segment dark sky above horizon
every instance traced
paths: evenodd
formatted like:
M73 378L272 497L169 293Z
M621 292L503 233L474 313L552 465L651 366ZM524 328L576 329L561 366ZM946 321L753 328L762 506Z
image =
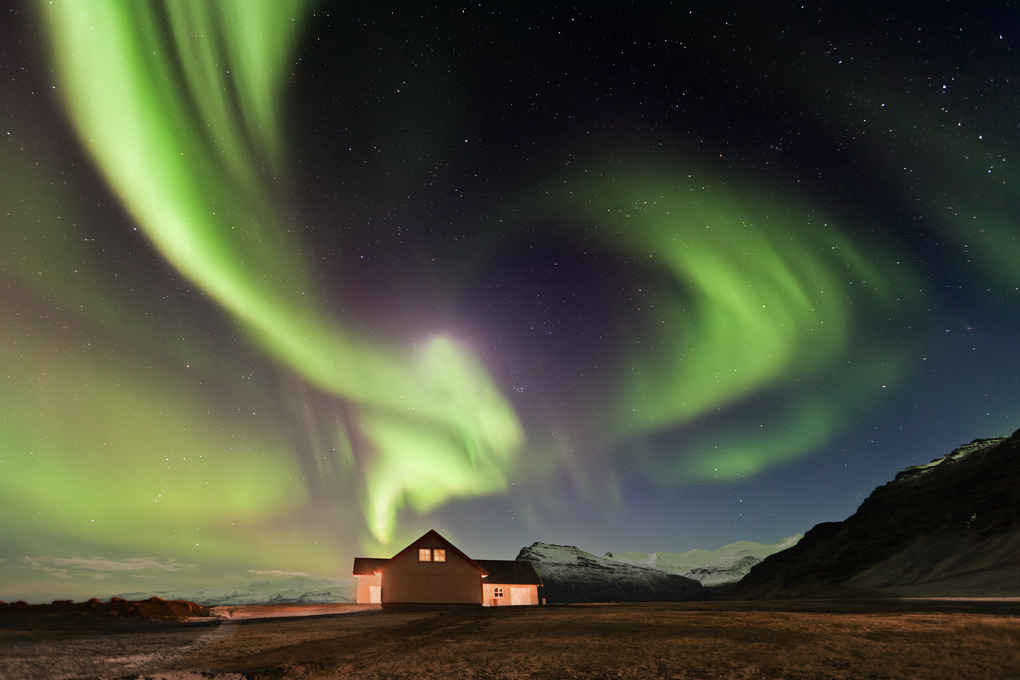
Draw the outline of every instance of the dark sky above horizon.
M389 555L432 527L472 556L509 559L533 541L573 544L592 552L709 550L740 539L769 542L851 514L874 487L975 438L1006 435L1020 427L1020 175L1017 171L1020 24L1010 3L863 3L630 3L613 8L557 3L259 3L79 3L63 0L41 9L24 3L6 7L0 28L0 210L5 246L0 253L0 599L98 595L290 574L345 579L352 555Z

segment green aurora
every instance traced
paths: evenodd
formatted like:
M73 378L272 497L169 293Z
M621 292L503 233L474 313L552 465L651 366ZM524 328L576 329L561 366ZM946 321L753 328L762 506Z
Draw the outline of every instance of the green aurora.
M173 38L165 42L138 28L157 25L151 4L99 4L82 13L74 2L49 5L47 17L68 109L80 137L118 196L166 259L237 319L251 339L280 362L318 388L354 400L360 408L363 429L373 444L374 459L367 464L364 508L368 525L378 540L391 539L396 509L406 504L425 511L453 495L484 493L502 486L503 472L521 439L520 425L477 362L446 337L428 338L418 356L357 340L315 302L315 289L274 208L264 197L274 194L271 176L279 155L278 126L273 114L281 94L281 75L299 26L301 3L234 3L213 6L203 3L171 3L166 7ZM433 474L408 473L408 461L426 461ZM260 179L249 170L262 162L270 169ZM225 25L235 29L219 36L214 27ZM178 80L175 65L179 62L184 77ZM229 102L223 92L237 92ZM203 102L194 109L184 102Z
M49 199L15 205L10 196L40 193L32 177L59 174L40 136L35 157L2 158L16 248L3 255L4 280L2 348L0 522L18 527L17 551L26 555L50 553L171 556L176 561L330 573L344 552L321 527L299 528L324 505L346 518L363 551L391 549L417 531L400 520L467 499L505 494L516 481L558 475L557 435L525 421L490 359L451 332L408 338L364 328L327 300L310 246L297 234L290 198L295 179L285 124L295 59L313 8L303 1L82 2L60 0L40 6L60 98L78 141L129 219L120 229L138 228L158 254L214 312L199 320L168 307L161 317L141 321L130 309L146 296L126 292L102 274L107 262L86 244L94 208L77 192L52 189ZM619 351L621 371L596 399L587 436L658 485L744 480L816 453L911 374L903 348L882 341L886 319L918 316L925 307L925 283L897 243L795 193L757 182L749 173L690 154L636 153L612 156L597 148L577 151L579 171L555 171L515 191L478 222L500 220L505 230L498 238L478 231L490 253L538 219L565 224L566 237L629 262L641 273L641 302ZM997 203L969 202L959 209L984 226L978 231L948 217L948 233L984 252L986 281L1015 297L1017 238L1008 222L1017 200L1002 188ZM968 141L950 138L940 151L914 143L919 110L896 121L866 124L894 128L898 142L874 152L882 164L911 155L919 166L942 168L933 181L975 197L982 188L948 163ZM273 368L293 404L264 385L243 392L244 410L225 405L213 385L252 363ZM711 419L756 398L775 404L762 418L738 428ZM649 440L689 429L684 452L656 453ZM298 455L291 430L304 428L324 441L311 457ZM208 345L209 328L239 334L213 358L193 349ZM34 136L27 113L10 125L25 137ZM71 262L79 263L73 277L42 276Z

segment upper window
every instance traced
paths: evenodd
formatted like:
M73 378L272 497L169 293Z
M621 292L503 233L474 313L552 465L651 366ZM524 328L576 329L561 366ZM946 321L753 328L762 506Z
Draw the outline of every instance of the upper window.
M427 562L432 561L432 552L430 548L419 548L418 553L418 562Z
M446 562L446 556L445 549L433 549L433 561L438 562Z

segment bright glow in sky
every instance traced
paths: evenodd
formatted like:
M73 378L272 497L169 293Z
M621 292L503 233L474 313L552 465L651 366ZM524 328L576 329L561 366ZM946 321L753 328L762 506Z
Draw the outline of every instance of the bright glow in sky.
M769 542L851 513L862 496L901 468L936 457L965 441L1016 430L1019 241L1008 115L1010 54L993 39L950 70L946 48L935 40L903 55L886 25L880 44L861 47L835 15L679 16L652 6L641 17L544 5L520 9L528 35L508 16L438 10L320 9L301 1L87 3L62 0L14 14L5 31L4 142L0 207L6 216L0 306L0 521L9 529L0 554L1 598L100 594L238 579L262 570L344 578L354 554L388 554L432 526L473 554L509 558L533 540L574 543L588 550L683 550L745 539ZM777 55L772 61L746 57L726 44ZM762 22L788 37L776 44Z

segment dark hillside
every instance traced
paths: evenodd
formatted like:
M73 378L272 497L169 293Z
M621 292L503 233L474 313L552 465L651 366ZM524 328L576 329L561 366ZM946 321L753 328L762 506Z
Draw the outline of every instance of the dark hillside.
M891 481L875 490L851 517L842 522L818 524L798 544L761 562L739 583L730 596L737 599L865 594L876 595L1020 595L1020 430L1007 438L977 440L925 465L905 469Z

